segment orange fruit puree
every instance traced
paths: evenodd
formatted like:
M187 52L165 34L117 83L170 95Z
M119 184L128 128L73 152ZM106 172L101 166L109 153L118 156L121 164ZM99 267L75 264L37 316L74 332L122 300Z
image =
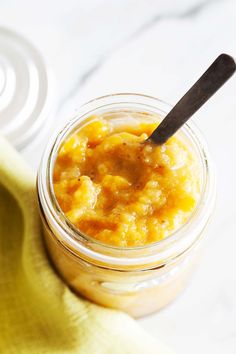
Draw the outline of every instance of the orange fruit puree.
M61 146L55 163L53 179L56 198L62 210L70 221L83 233L104 243L120 247L131 247L147 245L165 238L185 223L193 211L199 198L199 167L191 150L177 135L169 139L164 145L160 146L145 141L152 131L156 128L157 124L140 122L132 125L115 126L112 122L100 116L82 127L66 139Z

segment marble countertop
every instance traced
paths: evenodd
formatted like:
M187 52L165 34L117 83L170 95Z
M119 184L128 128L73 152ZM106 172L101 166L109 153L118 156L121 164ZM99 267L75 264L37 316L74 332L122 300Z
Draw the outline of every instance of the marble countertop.
M136 92L152 95L174 104L219 53L226 52L236 56L236 0L221 1L187 0L164 1L158 0L82 0L52 1L9 0L0 4L0 25L14 29L26 36L41 50L55 78L55 94L56 100L53 124L46 133L21 151L25 158L36 170L45 144L52 131L75 114L81 103L104 94L119 92ZM236 194L236 137L236 79L234 78L215 95L208 104L197 113L194 118L206 137L214 160L218 186L218 196L216 210L208 234L204 258L185 292L169 307L156 314L139 320L141 326L179 353L186 354L212 353L217 354L236 354L236 348L236 236L235 206Z

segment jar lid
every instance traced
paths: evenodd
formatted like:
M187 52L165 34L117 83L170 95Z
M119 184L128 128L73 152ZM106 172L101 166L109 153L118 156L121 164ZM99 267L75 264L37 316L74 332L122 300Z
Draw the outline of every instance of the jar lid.
M49 99L51 88L49 85L49 78L45 63L37 49L24 38L9 30L4 28L0 28L0 131L11 143L17 147L24 147L39 132L42 125L45 121L49 113L50 103Z

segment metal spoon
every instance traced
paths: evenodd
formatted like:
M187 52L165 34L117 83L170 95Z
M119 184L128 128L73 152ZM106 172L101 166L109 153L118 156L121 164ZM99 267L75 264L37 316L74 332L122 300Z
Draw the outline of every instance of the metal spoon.
M220 54L207 70L189 90L178 102L167 115L157 128L156 128L148 139L156 144L160 145L166 142L207 100L230 78L236 69L236 64L234 59L230 56L226 54Z

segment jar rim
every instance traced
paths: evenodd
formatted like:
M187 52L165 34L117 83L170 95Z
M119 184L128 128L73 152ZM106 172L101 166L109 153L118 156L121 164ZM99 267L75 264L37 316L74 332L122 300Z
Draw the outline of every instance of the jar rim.
M39 199L48 222L60 235L60 240L71 252L86 256L91 262L96 261L104 265L108 264L116 266L129 266L153 264L157 265L164 264L169 261L185 252L193 246L200 237L211 215L214 203L215 186L211 163L207 146L204 139L198 129L193 122L188 122L181 129L182 133L190 139L194 148L199 156L203 175L203 180L202 191L198 202L195 208L186 222L164 239L147 245L123 248L104 243L84 234L71 223L59 207L53 188L52 173L57 152L61 143L71 132L77 128L79 123L83 121L91 115L95 109L104 109L104 107L110 107L110 111L118 103L124 110L128 104L132 105L137 104L143 107L143 112L147 106L165 115L172 106L157 98L141 94L127 93L117 93L96 98L84 104L80 109L76 116L67 123L49 142L43 155L38 175L38 180L37 184ZM195 230L189 230L195 227Z

